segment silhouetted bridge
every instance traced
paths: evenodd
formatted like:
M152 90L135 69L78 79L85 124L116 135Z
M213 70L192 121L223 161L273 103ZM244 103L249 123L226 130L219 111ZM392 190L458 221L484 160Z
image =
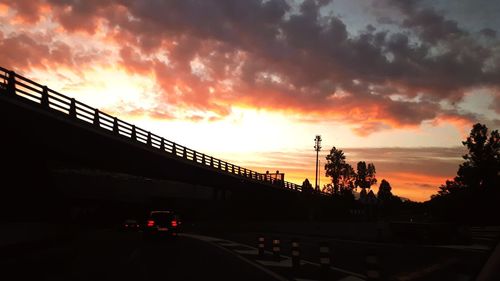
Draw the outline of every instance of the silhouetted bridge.
M10 163L17 163L17 169L36 170L47 166L54 167L92 168L153 178L171 180L195 185L213 187L214 193L228 191L233 196L249 199L253 198L263 200L266 196L279 201L295 198L301 190L301 186L283 180L285 174L263 174L216 158L188 148L105 113L6 69L0 67L0 112L3 126L2 151Z

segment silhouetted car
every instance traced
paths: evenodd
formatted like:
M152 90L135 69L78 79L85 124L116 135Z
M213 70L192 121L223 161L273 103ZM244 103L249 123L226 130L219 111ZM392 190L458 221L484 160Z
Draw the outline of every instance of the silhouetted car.
M145 237L160 236L168 236L173 237L177 236L181 229L181 221L178 215L171 211L152 211L146 221L144 232Z
M129 231L127 230L136 231L140 229L140 225L136 220L130 219L126 219L128 220L125 220L122 226L123 229Z

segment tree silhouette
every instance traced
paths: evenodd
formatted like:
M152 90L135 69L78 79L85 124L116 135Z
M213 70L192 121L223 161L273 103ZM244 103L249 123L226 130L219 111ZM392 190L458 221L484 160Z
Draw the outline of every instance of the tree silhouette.
M460 164L456 175L453 180L447 180L445 184L441 185L437 194L433 195L428 205L433 209L435 215L448 220L471 221L477 222L481 221L490 223L494 221L500 222L500 218L498 214L500 211L500 183L500 138L498 130L493 130L488 135L488 128L482 124L478 123L472 126L470 134L462 144L467 147L468 152L463 156L464 162Z
M379 189L377 193L377 197L380 201L382 204L386 204L392 200L393 195L391 191L393 189L392 188L389 182L384 179L383 178L379 186Z
M313 190L313 188L311 184L307 178L306 178L302 184L302 192L305 194L311 194Z
M324 193L329 193L333 195L336 194L333 187L332 183L327 183L329 184L325 184L321 190Z
M488 130L486 126L478 123L473 126L469 137L461 143L466 146L469 152L462 157L467 161L460 165L457 175L458 176L457 181L463 183L466 187L473 188L482 188L487 189L497 187L500 182L500 177L499 173L500 169L500 136L497 130L492 131L488 138Z
M332 178L331 188L333 194L338 194L340 186L340 179L342 175L342 171L346 164L345 160L346 158L342 150L336 149L336 147L332 147L329 154L326 157L327 162L324 167L325 168L326 176Z
M341 177L339 182L340 188L340 193L343 194L349 194L349 192L352 196L352 192L355 187L356 174L352 166L347 163L346 163L343 168L341 173Z
M371 186L377 182L376 175L375 177L376 172L375 167L373 163L366 165L365 161L361 161L357 163L357 174L355 184L358 188L358 185L363 191L367 188L369 189Z
M346 158L342 150L336 149L336 147L332 147L329 154L326 157L327 163L325 164L325 168L326 176L330 176L332 180L331 184L325 185L324 189L329 191L333 194L338 195L342 193L352 192L353 187L354 189L355 174L354 169L346 162Z
M432 195L431 198L435 198L440 196L444 196L449 194L451 193L455 193L460 192L460 191L465 189L465 186L461 183L457 181L453 180L446 180L445 184L440 186L439 189L441 190L439 190L437 195Z
M441 186L437 196L443 196L454 192L458 192L462 190L491 190L499 187L500 179L500 136L498 130L492 131L488 137L488 128L482 124L478 123L473 126L469 136L462 144L467 147L468 153L463 156L465 162L460 165L456 176L453 181L448 180L445 184Z

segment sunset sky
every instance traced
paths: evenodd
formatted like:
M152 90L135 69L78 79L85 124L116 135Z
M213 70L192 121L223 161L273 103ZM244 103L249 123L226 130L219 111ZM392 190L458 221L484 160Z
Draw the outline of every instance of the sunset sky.
M492 129L500 128L500 2L489 0L305 0L143 0L0 0L0 65L48 86L53 89L188 147L261 172L278 170L285 173L286 180L300 184L306 177L314 183L314 136L322 135L321 164L332 146L342 149L353 167L357 161L373 162L377 169L377 178L389 180L395 194L419 201L427 200L445 180L454 176L465 152L461 143L475 122L482 122ZM321 185L328 182L322 169Z

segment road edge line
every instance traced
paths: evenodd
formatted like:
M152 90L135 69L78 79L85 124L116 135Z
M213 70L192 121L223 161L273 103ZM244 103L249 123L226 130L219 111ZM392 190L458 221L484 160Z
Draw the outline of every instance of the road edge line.
M185 234L179 234L179 236L181 236L205 242L220 249L225 251L226 252L251 265L266 273L271 276L277 280L282 281L288 281L290 280L266 268L247 259L238 254L215 243L211 241L204 240L199 238L195 235Z

